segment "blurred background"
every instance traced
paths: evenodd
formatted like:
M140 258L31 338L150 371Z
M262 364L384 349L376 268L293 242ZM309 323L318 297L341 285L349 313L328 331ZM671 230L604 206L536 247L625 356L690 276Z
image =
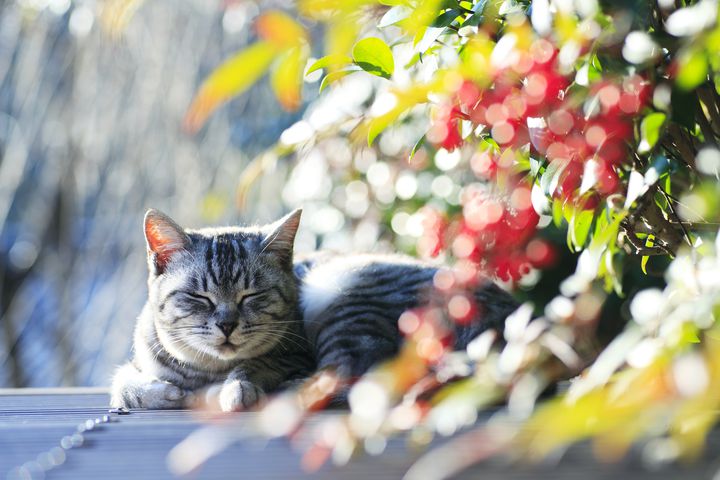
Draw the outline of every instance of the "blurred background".
M146 269L142 219L147 207L160 208L185 227L268 222L296 206L305 209L295 250L327 248L343 251L403 251L415 255L425 233L428 211L451 212L460 210L463 186L475 180L473 174L461 166L459 152L411 148L428 128L427 114L410 116L383 134L372 149L352 142L352 133L364 113L388 104L377 85L384 80L370 75L351 75L318 96L319 71L305 79L302 108L291 114L280 109L266 78L212 114L206 126L195 135L183 132L183 118L203 79L229 56L256 40L252 24L262 9L291 8L282 2L239 0L0 0L0 387L108 385L113 369L129 357L135 320L146 298ZM535 301L537 315L557 293L557 285L575 269L576 254L559 247L554 267L530 272L519 282L518 299ZM629 318L622 299L612 295L606 303L598 334L601 344L611 339ZM662 285L662 264L654 260L646 277L635 264L622 279L630 296L641 286ZM565 231L553 227L548 216L540 235L556 245L565 245ZM400 45L393 50L398 66L412 59L413 50ZM400 85L411 80L400 68L393 77ZM110 11L113 3L129 7L128 11ZM323 38L318 26L310 35ZM437 66L428 61L424 67L431 71Z
M103 2L59 0L8 0L0 2L0 387L76 385L107 385L114 367L129 356L133 326L146 296L146 270L142 218L147 207L161 208L185 227L267 221L282 213L281 194L283 175L267 175L241 210L235 199L238 180L248 160L272 144L302 113L288 114L280 110L265 81L215 114L206 128L194 136L182 132L182 118L201 80L228 55L246 45L253 33L250 26L260 7L254 2L191 0L145 2L119 35L102 26ZM272 8L274 2L262 2L262 8Z

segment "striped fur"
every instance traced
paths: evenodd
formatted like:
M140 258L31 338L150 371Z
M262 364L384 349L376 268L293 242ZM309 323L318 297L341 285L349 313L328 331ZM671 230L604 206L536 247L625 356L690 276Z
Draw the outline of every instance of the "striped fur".
M202 392L217 397L224 411L249 407L264 395L321 369L331 368L348 379L359 376L380 361L390 358L398 351L402 339L396 323L403 311L429 303L437 267L401 255L337 255L325 251L293 261L292 246L300 215L299 210L267 227L183 230L162 213L151 211L146 218L149 266L149 299L136 325L133 360L119 369L112 383L112 404L119 407L178 408L188 404L188 399ZM484 329L501 326L506 316L517 307L513 299L491 282L475 292L480 315L468 325L456 328L455 348L462 348ZM232 345L222 345L226 338L220 326L234 321L238 325L227 339Z
M300 285L300 301L306 333L313 347L318 369L332 368L349 379L363 374L373 365L398 353L402 338L398 329L398 319L404 311L431 303L433 292L432 286L437 267L408 257L397 255L377 255L331 256L324 254L310 257L296 264L296 271L302 278ZM511 296L490 282L474 292L479 312L478 317L465 326L453 326L455 335L455 349L462 349L481 332L489 328L502 328L504 319L518 306Z

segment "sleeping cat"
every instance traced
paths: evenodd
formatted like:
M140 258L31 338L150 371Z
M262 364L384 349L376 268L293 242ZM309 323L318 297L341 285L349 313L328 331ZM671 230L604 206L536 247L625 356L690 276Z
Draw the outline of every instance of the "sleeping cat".
M149 295L134 332L134 359L118 369L112 381L111 404L116 407L183 408L195 394L216 398L225 412L250 407L266 394L311 375L317 369L332 368L345 378L356 377L397 352L401 341L396 321L404 311L428 302L436 267L401 255L340 255L322 252L294 261L293 246L302 211L296 210L273 224L261 227L234 227L184 230L166 215L150 209L144 223L149 269ZM491 282L474 292L481 315L470 324L455 329L455 348L464 348L471 339L486 328L501 326L506 316L517 306L511 297Z

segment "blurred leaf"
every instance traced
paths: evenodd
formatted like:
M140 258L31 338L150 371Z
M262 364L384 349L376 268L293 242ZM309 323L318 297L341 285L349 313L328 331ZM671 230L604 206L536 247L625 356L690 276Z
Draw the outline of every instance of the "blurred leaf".
M247 201L251 188L262 175L275 168L277 161L277 155L271 151L266 153L253 159L244 169L241 174L238 183L236 198L237 207L242 212L247 205Z
M302 70L307 60L307 49L301 46L297 46L289 50L279 61L272 72L270 78L271 86L276 97L281 105L285 110L292 111L296 110L300 106L301 100L303 71Z
M359 71L354 69L347 69L343 70L334 71L329 73L323 78L319 87L319 92L321 92L333 83L339 80L352 73Z
M406 90L393 92L396 98L395 105L387 112L377 117L370 119L365 125L367 132L368 145L372 144L377 136L401 116L404 112L420 103L426 102L428 94L435 86L434 82L431 84L423 84L415 85ZM436 82L441 83L442 79Z
M344 0L340 1L336 0L299 0L297 3L299 12L305 16L311 18L323 18L329 15L333 15L335 20L339 16L345 16L362 8L363 6L377 3L377 0Z
M201 128L211 113L227 100L245 91L257 81L268 69L278 50L277 46L270 42L262 41L251 46L232 57L213 71L201 86L198 93L193 100L184 118L184 126L187 131L194 132Z
M586 242L594 219L594 210L584 210L576 207L569 224L569 234L574 251L580 251Z
M434 44L441 34L445 31L445 27L431 27L426 28L422 36L418 42L416 48L419 53L427 53Z
M647 186L645 183L644 176L636 170L631 170L629 177L625 203L623 208L628 209L633 203L638 198L647 191Z
M575 83L580 86L587 87L591 84L600 79L602 75L601 71L596 68L590 60L589 60L581 66L577 71L575 78Z
M100 15L100 23L111 36L119 36L123 31L138 9L144 2L144 0L106 0L102 5Z
M568 165L570 161L562 158L556 158L549 163L540 179L540 186L547 196L552 196L557 187L562 174Z
M641 123L640 132L641 140L638 147L638 153L647 153L655 146L660 136L661 127L663 126L666 118L666 114L659 112L654 112L644 117Z
M337 54L333 55L327 55L319 59L310 66L305 73L306 76L316 71L321 69L325 69L329 67L333 67L332 70L335 70L342 67L352 63L352 58L347 55L341 54Z
M353 46L356 41L358 34L360 25L357 19L350 15L345 15L330 23L327 28L325 38L326 52L327 56L350 55ZM335 64L328 64L328 72L336 71Z
M392 52L382 39L375 37L370 37L358 41L353 48L352 56L357 65L367 72L385 78L390 78L394 71L394 61Z
M426 139L426 135L423 135L415 144L412 149L409 156L409 160L413 160L412 159L420 147L421 148L425 143Z
M676 78L676 82L679 87L687 91L693 90L707 79L707 59L704 51L699 48L691 48L682 52L678 59L678 72Z
M383 28L388 26L393 25L408 17L413 13L413 9L405 5L397 5L387 11L383 16L378 24L378 28Z
M473 5L471 9L473 12L465 21L462 26L479 26L484 19L483 13L487 0L479 0Z
M440 9L442 8L442 0L420 0L410 16L400 22L400 24L405 31L415 37L420 34L438 17Z
M695 112L694 107L697 100L694 92L688 91L678 88L673 88L671 94L672 120L692 131L695 126Z
M552 216L553 222L556 227L560 227L562 225L563 217L563 203L561 199L555 198L552 203Z
M292 47L308 40L306 29L296 21L286 14L279 11L269 11L259 17L256 23L257 32L260 37L282 48Z
M441 14L431 23L431 27L439 28L444 28L452 24L453 22L462 12L458 9L449 9Z

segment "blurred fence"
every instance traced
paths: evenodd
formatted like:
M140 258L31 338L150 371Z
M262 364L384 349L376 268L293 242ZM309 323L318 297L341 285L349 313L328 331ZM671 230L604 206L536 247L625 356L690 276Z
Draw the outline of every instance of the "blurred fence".
M265 179L261 194L247 211L238 212L234 200L236 182L248 158L269 145L296 117L280 112L265 84L216 113L205 130L192 138L181 131L181 119L201 79L225 57L246 43L252 35L251 22L259 8L255 3L205 0L156 0L144 3L118 39L108 35L99 22L100 2L60 0L0 1L0 386L106 385L114 367L129 355L133 325L146 296L145 253L141 222L146 207L161 208L186 226L267 219L278 213L280 180Z

